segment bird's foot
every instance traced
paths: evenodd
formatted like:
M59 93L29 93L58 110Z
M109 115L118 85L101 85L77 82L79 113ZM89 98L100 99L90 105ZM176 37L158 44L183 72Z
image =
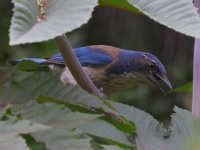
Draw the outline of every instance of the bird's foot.
M107 99L107 97L104 93L103 91L103 87L102 86L99 90L100 93L102 94L103 98Z

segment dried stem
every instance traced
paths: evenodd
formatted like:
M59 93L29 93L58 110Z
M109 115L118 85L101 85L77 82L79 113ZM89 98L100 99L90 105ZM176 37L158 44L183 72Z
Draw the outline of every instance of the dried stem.
M67 65L74 78L81 88L89 92L90 93L94 93L102 97L104 97L104 96L96 87L87 75L82 68L82 67L77 58L65 34L60 36L59 36L55 38L56 43Z

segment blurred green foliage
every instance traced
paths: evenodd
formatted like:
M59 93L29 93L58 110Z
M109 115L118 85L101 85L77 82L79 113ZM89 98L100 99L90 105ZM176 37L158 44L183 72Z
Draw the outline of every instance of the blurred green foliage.
M186 84L174 89L171 91L169 92L185 92L192 91L192 86L193 86L192 82L188 82L190 83L186 83Z
M115 8L102 6L98 6L93 13L93 16L88 23L70 33L66 33L73 47L79 47L87 45L95 45L99 44L110 45L125 49L143 51L147 51L157 56L163 63L167 70L167 75L172 84L173 88L175 88L185 84L192 80L192 71L193 45L194 39L176 32L157 23L145 16L140 14ZM157 89L144 85L139 86L139 87L115 94L109 97L110 99L133 105L151 114L158 119L169 122L167 121L173 111L174 104L187 109L190 109L191 93L186 92L182 93L169 93L166 97ZM9 42L8 32L10 24L10 20L12 15L12 10L13 6L10 1L0 1L0 18L1 22L0 26L0 38L1 42L0 47L0 66L9 66L6 62L10 59L24 57L47 57L57 53L58 52L54 41L52 40L46 42L40 43L22 45L10 47Z
M132 5L126 0L116 0L118 1L114 0L99 0L99 4L105 6L109 6L118 8L127 10L132 11L136 13L138 13L142 14L142 12L137 9L137 8Z

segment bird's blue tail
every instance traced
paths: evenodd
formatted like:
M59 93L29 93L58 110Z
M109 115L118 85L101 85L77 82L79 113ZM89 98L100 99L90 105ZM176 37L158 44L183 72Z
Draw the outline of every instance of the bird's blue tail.
M46 59L40 58L19 58L21 59L9 60L8 62L9 64L14 65L15 65L20 62L24 60L30 60L36 63L40 64L46 62Z
M41 58L18 58L20 59L10 60L9 59L8 63L14 66L21 62L22 61L24 61L29 60L34 62L40 65L36 68L31 68L23 69L20 71L24 70L22 71L48 71L50 70L49 65L51 64L46 63L47 61L47 59Z

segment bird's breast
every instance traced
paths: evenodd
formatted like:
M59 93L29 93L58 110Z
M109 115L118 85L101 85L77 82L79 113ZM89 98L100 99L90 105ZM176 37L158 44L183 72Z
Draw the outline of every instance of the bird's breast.
M94 81L95 85L99 88L103 87L103 92L107 95L112 94L118 91L126 90L132 88L136 86L138 86L138 84L145 83L149 83L150 81L138 73L126 73L122 74L118 74L120 75L114 74L106 75L102 78L99 80Z
M116 74L107 74L106 71L109 66L107 65L103 65L105 66L91 67L83 67L84 70L88 75L93 82L97 87L98 89L103 88L103 93L107 95L112 94L118 91L126 90L134 87L141 83L144 83L151 84L150 81L139 73L137 72L131 73L133 72L128 73ZM65 83L77 84L76 83L76 82L73 78L73 77L67 67L66 67L64 72L63 72L61 76L61 80Z

